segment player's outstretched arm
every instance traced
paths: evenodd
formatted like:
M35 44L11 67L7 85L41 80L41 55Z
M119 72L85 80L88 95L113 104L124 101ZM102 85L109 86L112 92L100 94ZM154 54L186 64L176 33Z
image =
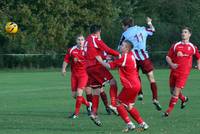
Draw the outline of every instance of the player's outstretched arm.
M102 40L96 39L95 40L96 44L100 50L104 51L108 54L115 56L119 56L119 52L116 51L108 47Z
M110 65L108 63L104 62L101 56L96 56L97 61L101 63L104 67L109 68L110 68Z
M146 20L147 24L152 31L155 32L155 28L152 23L152 19L149 17L147 17Z
M67 64L64 60L62 67L61 73L64 77L66 74L66 68L68 64L68 62Z

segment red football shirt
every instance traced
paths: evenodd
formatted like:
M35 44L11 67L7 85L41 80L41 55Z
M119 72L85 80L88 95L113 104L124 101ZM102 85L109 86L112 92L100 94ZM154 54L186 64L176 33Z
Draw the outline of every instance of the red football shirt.
M64 61L69 64L71 64L71 69L72 73L82 73L84 72L85 74L86 68L85 52L81 49L80 50L77 46L73 46L75 47L70 48L65 56Z
M171 68L172 72L176 72L184 74L189 74L192 67L192 63L193 55L198 59L200 59L200 54L196 46L191 43L190 42L185 44L186 43L179 42L175 44L173 44L168 53L168 55L172 60L173 63L178 64L178 67L176 69L172 69Z
M122 85L126 88L134 88L134 85L139 84L140 84L140 82L138 78L138 73L136 63L134 56L132 52L128 52L130 53L123 54L122 57L112 62L109 62L111 69L113 69L117 67L119 68L119 72L120 78Z
M87 67L92 66L97 64L101 64L96 60L96 56L99 56L97 55L101 56L103 51L104 51L108 54L115 56L119 56L119 52L116 51L110 48L100 39L98 39L98 37L93 34L89 35L86 39L86 40L84 48L86 52L87 66Z

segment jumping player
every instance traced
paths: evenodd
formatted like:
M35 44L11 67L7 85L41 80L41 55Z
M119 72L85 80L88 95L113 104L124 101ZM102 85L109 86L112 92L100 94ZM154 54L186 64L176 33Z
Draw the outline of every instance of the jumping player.
M152 24L152 19L148 17L147 18L147 23L149 27L149 28L137 26L136 24L134 27L133 22L134 21L130 18L126 18L122 20L122 27L124 31L122 34L120 42L118 47L120 47L123 41L126 40L130 40L134 46L132 50L133 53L136 59L138 70L141 68L143 73L146 74L147 77L150 83L150 85L152 93L152 99L153 103L156 107L156 109L160 111L161 110L161 106L158 100L157 89L156 80L155 82L153 70L153 65L149 57L148 53L146 49L146 44L147 38L148 36L152 36L155 31L155 29L153 25ZM142 87L139 94L140 100L144 99L143 98Z

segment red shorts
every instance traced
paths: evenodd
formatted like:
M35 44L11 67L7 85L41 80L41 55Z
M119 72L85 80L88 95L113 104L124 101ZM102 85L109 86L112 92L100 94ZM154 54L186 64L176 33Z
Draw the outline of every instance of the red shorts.
M123 88L119 95L118 94L118 98L117 98L119 102L120 102L127 105L135 103L135 100L140 90L140 88L135 89L133 88Z
M141 83L139 78L137 74L136 73L134 77L134 73L132 76L126 77L120 77L120 80L123 87L127 89L132 88L134 88L136 91L139 87L140 90L141 86Z
M93 88L93 89L100 88L103 86L97 81L93 79L92 80L89 76L87 86L89 86Z
M82 74L81 75L76 73L72 73L71 76L71 90L73 91L77 91L77 88L84 89L86 87L88 79L88 76L86 72Z
M182 89L183 88L184 88L185 85L187 81L188 75L178 74L180 73L175 73L171 72L170 75L169 83L170 87L174 87L172 88L177 87Z
M146 60L141 61L143 60L137 60L137 66L139 71L139 68L141 68L143 73L146 74L150 72L154 69L153 64L150 59L144 59Z
M102 86L106 83L104 82L106 82L112 79L113 78L112 74L103 66L101 65L98 65L90 67L87 68L87 72L89 77L89 81L94 83L96 84L98 84ZM89 85L91 84L93 83L89 83Z

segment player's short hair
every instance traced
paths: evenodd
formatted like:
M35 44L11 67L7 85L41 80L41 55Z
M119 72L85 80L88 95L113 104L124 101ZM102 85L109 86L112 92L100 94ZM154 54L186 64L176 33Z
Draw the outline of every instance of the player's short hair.
M84 37L85 36L81 33L77 34L75 37L76 39L80 37Z
M129 40L125 40L122 42L124 42L129 45L129 51L133 49L133 43Z
M101 31L101 25L95 24L94 24L90 26L90 33L95 33Z
M192 29L190 27L185 26L181 28L183 29L182 30L186 29L187 30L191 33L189 34L192 34Z
M121 22L124 26L128 26L129 27L133 26L133 19L129 17L125 17Z

